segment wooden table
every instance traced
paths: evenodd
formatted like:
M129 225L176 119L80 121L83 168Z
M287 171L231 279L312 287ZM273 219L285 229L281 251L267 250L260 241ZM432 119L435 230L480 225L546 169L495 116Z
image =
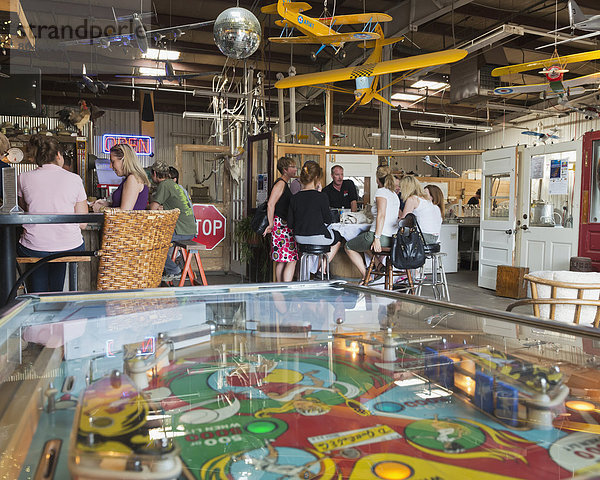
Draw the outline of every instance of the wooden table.
M104 220L104 215L100 213L82 214L38 214L16 213L8 213L6 214L0 214L0 305L4 305L11 290L15 282L16 252L17 241L16 232L18 227L27 224L50 224L73 223L95 223L102 224Z

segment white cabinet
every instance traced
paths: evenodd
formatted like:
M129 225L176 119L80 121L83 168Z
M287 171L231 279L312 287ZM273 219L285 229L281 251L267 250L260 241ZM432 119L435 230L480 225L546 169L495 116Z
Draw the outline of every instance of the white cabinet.
M457 272L458 268L458 224L442 224L440 236L441 252L446 253L446 256L442 257L444 268L446 273L453 273ZM425 265L425 273L431 273L431 262L429 259Z

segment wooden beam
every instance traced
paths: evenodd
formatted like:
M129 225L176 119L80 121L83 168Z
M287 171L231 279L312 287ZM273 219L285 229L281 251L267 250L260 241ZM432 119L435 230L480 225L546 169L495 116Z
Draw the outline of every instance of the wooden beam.
M22 7L20 0L0 0L0 11L15 13L17 14L22 26L22 28L32 48L35 49L35 38L32 32L29 24Z

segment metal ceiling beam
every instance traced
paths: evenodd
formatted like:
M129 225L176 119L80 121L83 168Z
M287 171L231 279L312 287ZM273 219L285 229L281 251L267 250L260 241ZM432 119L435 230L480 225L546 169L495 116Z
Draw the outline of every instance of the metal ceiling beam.
M471 3L474 0L404 0L385 12L395 18L388 25L389 32L391 32L390 37L403 35L411 31L417 31L419 26L425 24ZM409 15L405 15L408 9Z

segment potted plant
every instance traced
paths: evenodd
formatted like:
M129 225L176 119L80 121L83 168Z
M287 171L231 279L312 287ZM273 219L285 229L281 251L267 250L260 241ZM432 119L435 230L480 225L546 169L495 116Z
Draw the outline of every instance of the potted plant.
M263 237L258 235L251 227L252 216L248 216L240 220L235 223L235 227L234 240L238 243L240 251L240 261L246 263L249 267L249 277L254 279L258 282L266 281L270 263L270 259L269 254L270 246L267 240Z

